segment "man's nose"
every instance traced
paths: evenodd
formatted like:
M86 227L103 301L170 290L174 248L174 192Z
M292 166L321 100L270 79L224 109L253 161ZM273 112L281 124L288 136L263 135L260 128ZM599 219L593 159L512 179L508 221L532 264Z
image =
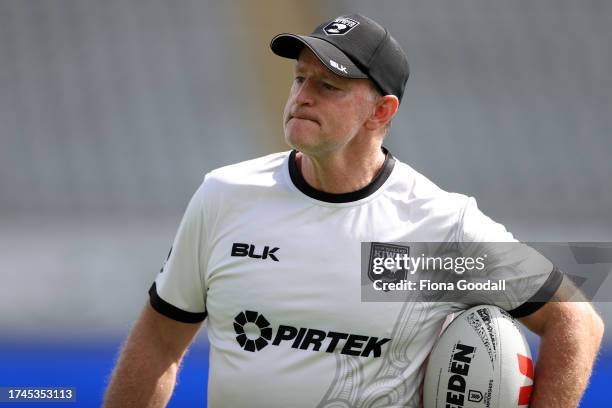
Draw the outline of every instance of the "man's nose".
M314 101L314 94L313 96L314 88L314 82L310 79L306 79L296 88L295 100L296 104L301 105L312 105Z

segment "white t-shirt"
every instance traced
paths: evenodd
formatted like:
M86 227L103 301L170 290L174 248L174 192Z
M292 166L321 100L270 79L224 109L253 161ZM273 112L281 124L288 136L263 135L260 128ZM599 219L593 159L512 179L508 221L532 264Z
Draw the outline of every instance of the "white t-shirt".
M313 189L302 179L295 162L295 152L283 152L217 169L208 174L188 205L168 258L150 291L151 303L157 311L179 321L198 322L206 319L210 344L209 407L357 407L419 406L423 364L447 315L469 306L461 303L407 302L362 302L361 297L361 242L443 242L514 241L512 234L479 211L473 198L443 191L426 178L388 153L383 169L370 185L358 191L345 194L330 194ZM534 277L541 285L532 290L554 292L560 281L560 273L543 258L536 262L516 263L517 275ZM537 309L537 305L503 305L516 314L525 315Z

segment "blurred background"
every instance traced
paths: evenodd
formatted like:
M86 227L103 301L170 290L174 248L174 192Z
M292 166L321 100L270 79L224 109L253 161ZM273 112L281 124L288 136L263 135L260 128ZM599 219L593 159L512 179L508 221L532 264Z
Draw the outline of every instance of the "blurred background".
M206 172L220 166L285 149L280 116L292 78L293 62L273 56L267 44L279 32L308 33L323 20L360 11L385 25L406 51L411 68L406 94L386 145L397 156L446 189L475 196L484 212L504 224L522 241L612 241L612 31L612 2L601 0L541 0L301 1L107 0L0 0L0 341L0 386L77 386L77 406L98 406L120 345L147 298L147 292L168 251L185 206ZM207 346L203 332L187 359L171 407L205 405ZM582 407L609 407L605 388L612 379L612 336L608 334ZM612 303L597 303L597 307L612 328ZM607 281L602 289L612 291L612 284Z

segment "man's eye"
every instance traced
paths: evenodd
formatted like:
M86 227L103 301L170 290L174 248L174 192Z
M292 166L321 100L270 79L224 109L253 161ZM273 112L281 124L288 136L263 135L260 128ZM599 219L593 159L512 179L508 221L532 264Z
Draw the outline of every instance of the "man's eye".
M300 76L296 76L294 80L296 83L300 83L304 82L304 77Z
M340 89L328 83L323 83L324 88L328 90L337 90Z

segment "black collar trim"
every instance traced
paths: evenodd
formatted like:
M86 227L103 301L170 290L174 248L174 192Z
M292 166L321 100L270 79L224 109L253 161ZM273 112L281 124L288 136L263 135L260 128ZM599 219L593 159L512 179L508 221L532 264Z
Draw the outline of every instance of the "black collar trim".
M289 172L291 180L296 187L303 193L308 196L317 200L332 203L345 203L357 201L367 197L371 195L381 187L389 177L395 165L395 159L389 151L384 147L382 147L386 157L382 169L372 181L366 186L356 191L338 194L325 192L315 189L306 182L297 166L296 159L296 150L291 151L289 158Z

